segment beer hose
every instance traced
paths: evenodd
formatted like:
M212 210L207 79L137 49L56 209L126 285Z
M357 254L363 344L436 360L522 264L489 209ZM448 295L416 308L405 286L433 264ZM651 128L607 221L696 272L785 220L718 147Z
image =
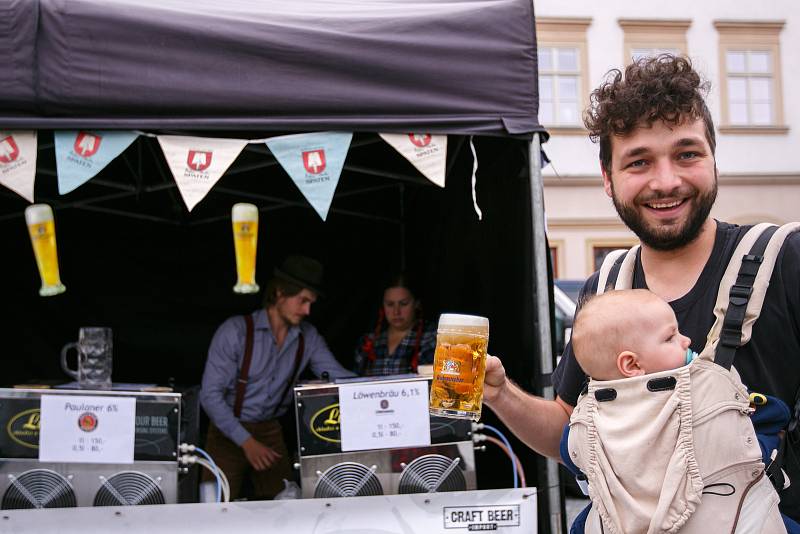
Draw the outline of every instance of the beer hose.
M513 450L509 442L502 432L490 425L482 423L472 423L472 429L473 433L479 430L485 429L489 430L498 436L508 450L509 455L512 461L513 479L513 486L515 489L519 487L517 463L518 459Z
M191 464L195 463L204 467L214 474L217 484L216 502L229 502L230 496L230 488L228 480L224 473L215 463L210 455L201 448L191 444L183 443L179 446L180 452L184 453L179 459L182 464ZM197 452L205 458L198 458L197 456L185 453L193 453Z
M527 487L526 478L523 467L520 460L513 452L509 451L502 441L492 436L485 436L486 441L490 442L498 446L502 450L507 454L512 461L516 463L517 470L519 474L519 479L520 487L524 488Z

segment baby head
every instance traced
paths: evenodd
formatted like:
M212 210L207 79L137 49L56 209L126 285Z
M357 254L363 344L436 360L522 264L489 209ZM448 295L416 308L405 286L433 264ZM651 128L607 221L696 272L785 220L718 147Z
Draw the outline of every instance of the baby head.
M574 354L583 370L592 378L598 380L610 380L643 375L676 368L685 365L690 358L690 339L679 332L676 317L670 306L660 298L647 289L609 291L588 299L576 315L571 341Z

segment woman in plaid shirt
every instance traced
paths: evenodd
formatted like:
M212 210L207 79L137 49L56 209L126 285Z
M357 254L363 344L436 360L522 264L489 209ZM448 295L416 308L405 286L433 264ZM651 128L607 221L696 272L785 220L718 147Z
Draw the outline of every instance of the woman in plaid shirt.
M362 335L359 340L355 353L355 371L362 376L388 375L417 372L417 365L432 364L436 341L436 328L432 323L425 323L422 316L420 303L411 287L407 275L400 274L393 277L386 286L383 297L383 304L379 311L377 323L374 332Z

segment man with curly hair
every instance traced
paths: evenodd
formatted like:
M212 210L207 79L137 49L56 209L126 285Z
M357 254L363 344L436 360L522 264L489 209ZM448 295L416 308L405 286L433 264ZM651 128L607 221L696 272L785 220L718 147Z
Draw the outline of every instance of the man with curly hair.
M720 281L736 245L748 228L712 219L710 215L717 193L716 143L713 122L704 98L709 88L687 58L663 55L634 62L623 71L611 70L606 80L591 94L591 104L583 119L593 141L599 142L599 157L604 189L624 223L639 237L642 245L634 270L633 288L647 288L669 303L677 316L680 330L692 339L691 349L700 353L714 319L713 311ZM778 397L793 407L800 387L800 233L788 238L778 258L759 320L753 329L751 341L737 351L734 363L744 383L754 390ZM552 379L557 395L554 401L533 397L507 379L500 359L489 357L486 368L485 401L524 442L543 455L558 458L561 433L587 380L568 345ZM793 485L782 494L781 510L796 519L800 519L800 449L790 442L785 466ZM582 294L595 294L599 277L597 272L588 279Z

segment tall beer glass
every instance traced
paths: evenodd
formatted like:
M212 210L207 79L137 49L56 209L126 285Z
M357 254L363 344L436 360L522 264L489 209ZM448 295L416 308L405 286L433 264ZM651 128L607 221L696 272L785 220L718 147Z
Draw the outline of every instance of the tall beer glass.
M484 317L454 314L441 314L437 334L437 343L434 358L434 372L431 387L429 410L432 415L457 418L480 420L486 357L489 334L489 320Z
M60 279L57 254L54 219L51 207L46 204L35 204L25 208L25 217L31 240L35 257L42 283L39 293L42 296L50 296L62 293L66 290Z
M255 205L247 203L236 203L232 209L232 215L233 233L237 271L237 282L232 291L238 293L256 293L260 289L255 280L255 272L258 226L258 209Z

